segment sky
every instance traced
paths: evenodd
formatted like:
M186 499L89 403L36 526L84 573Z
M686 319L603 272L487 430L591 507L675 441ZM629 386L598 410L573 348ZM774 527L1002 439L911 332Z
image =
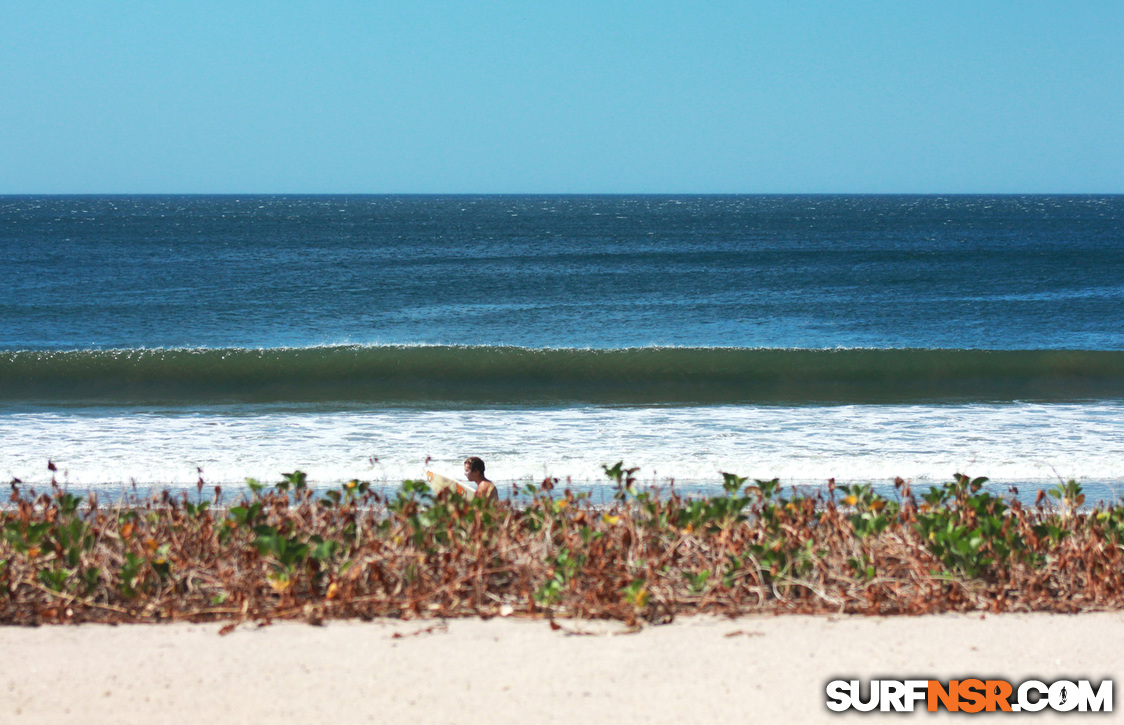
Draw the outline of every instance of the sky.
M707 1L377 2L4 0L0 5L0 194L103 193L1124 193L1124 4L1118 0L1014 1Z

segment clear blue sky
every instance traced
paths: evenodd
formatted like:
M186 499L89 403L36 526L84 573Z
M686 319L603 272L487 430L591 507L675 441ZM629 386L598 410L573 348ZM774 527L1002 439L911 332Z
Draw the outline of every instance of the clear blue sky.
M574 2L342 2L3 0L0 4L0 193L352 193L1093 192L1124 193L1124 2L1113 0L733 2Z

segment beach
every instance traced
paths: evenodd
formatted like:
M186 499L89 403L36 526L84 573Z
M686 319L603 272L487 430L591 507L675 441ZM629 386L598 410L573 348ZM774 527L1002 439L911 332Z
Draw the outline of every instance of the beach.
M631 633L619 623L562 621L556 631L546 620L498 619L334 621L321 628L298 623L246 624L223 636L220 624L0 627L0 721L14 723L126 723L507 722L774 722L813 723L864 717L857 713L835 714L826 709L824 687L831 679L986 677L1013 681L1121 677L1119 644L1124 618L1119 612L1075 615L1025 614L904 617L821 616L689 617ZM1033 715L1005 713L1002 722L1053 722L1060 714L1047 711ZM866 717L932 719L933 713L875 714ZM1087 715L1100 722L1115 719L1115 714ZM942 719L973 716L940 712Z
M0 472L14 489L0 551L6 623L87 622L0 630L0 722L822 722L839 717L825 707L830 678L1113 678L1122 606L1124 383L1124 197L1027 195L241 196L0 196L0 254L15 266L0 332ZM432 471L458 477L466 456L480 456L514 512L430 503L400 485ZM543 614L617 618L609 625L519 618ZM1111 614L930 614L987 611L1115 611ZM828 616L839 610L918 617Z

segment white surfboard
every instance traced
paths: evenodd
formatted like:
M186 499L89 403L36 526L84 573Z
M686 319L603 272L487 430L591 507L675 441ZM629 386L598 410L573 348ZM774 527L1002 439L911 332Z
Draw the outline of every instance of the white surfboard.
M453 479L438 473L426 470L426 478L431 490L435 495L445 490L452 490L461 495L467 498L471 498L476 494L474 490Z

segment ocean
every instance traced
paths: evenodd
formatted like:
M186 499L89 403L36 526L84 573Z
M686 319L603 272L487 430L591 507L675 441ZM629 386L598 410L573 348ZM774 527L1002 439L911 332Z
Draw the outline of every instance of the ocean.
M721 470L803 486L836 481L943 483L956 472L988 476L999 490L1031 491L1074 477L1095 497L1116 501L1124 479L1124 196L252 196L0 196L0 251L7 291L0 300L0 475L41 486L52 478L88 490L220 484L228 489L300 468L319 486L355 478L391 486L432 469L458 476L464 457L479 454L502 490L552 476L596 492L606 488L601 466L623 460L645 484L691 490L718 484Z

